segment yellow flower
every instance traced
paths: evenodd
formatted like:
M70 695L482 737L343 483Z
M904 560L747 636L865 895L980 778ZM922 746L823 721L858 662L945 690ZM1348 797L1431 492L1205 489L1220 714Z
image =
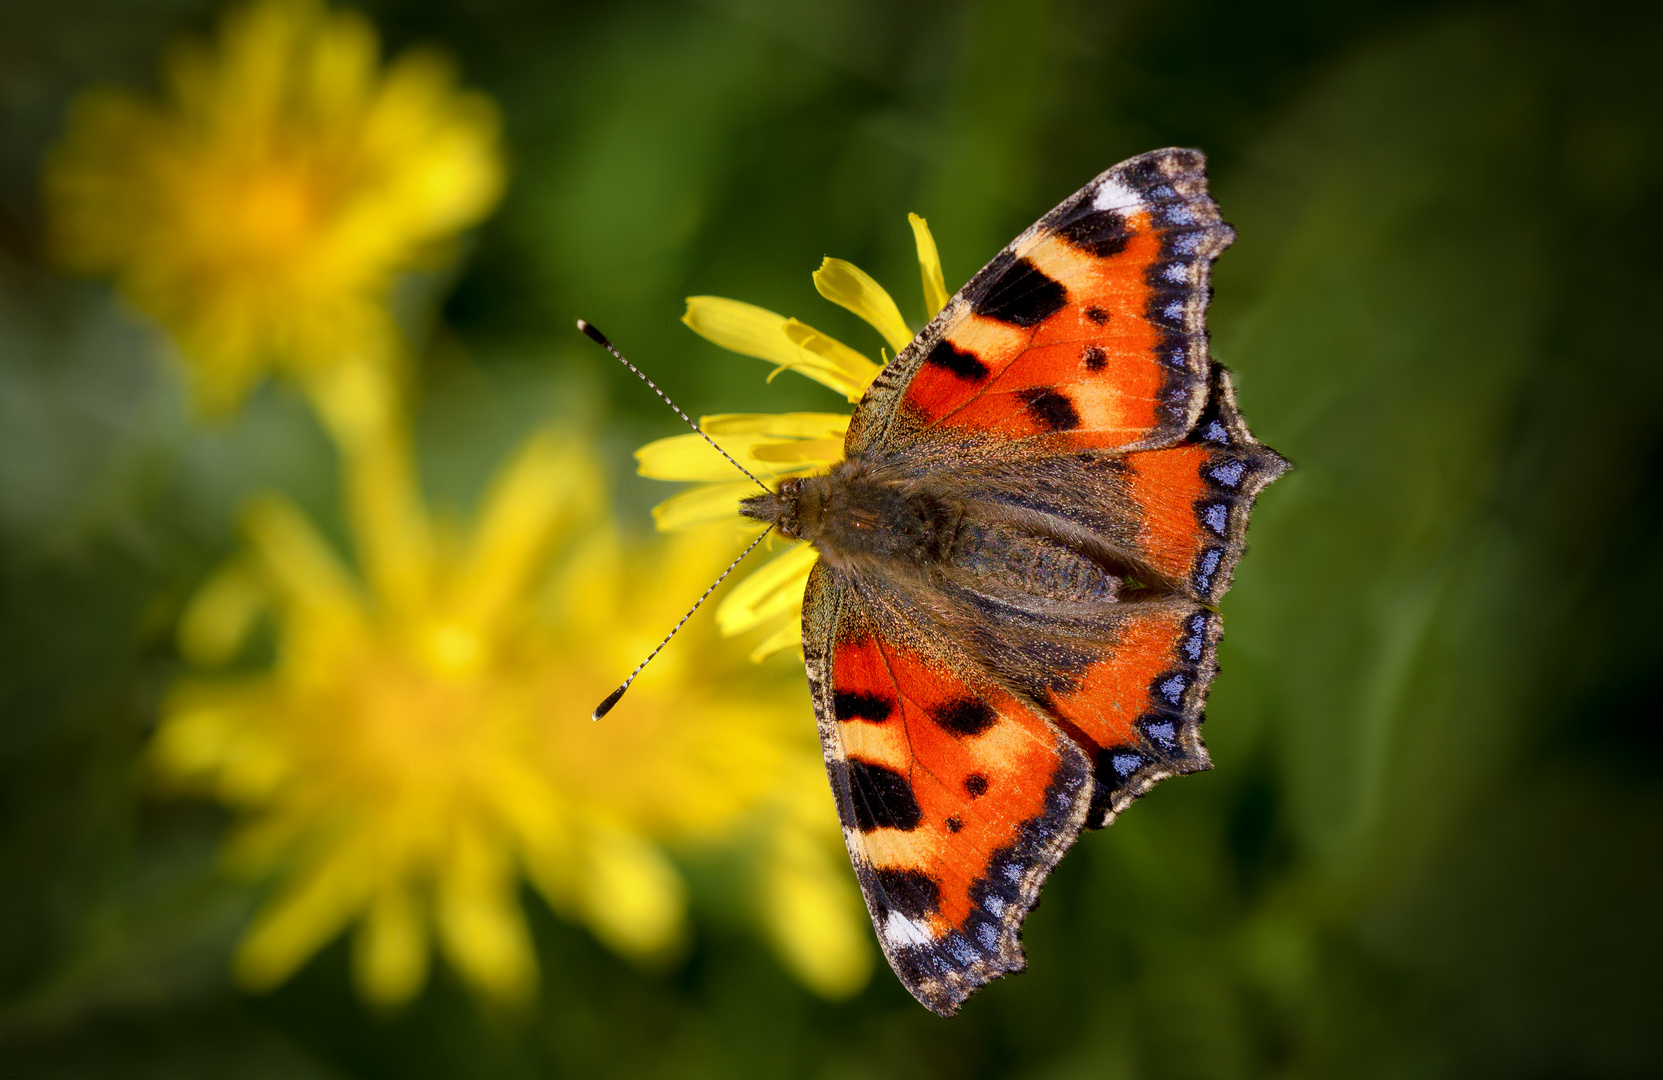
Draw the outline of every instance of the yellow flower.
M303 378L344 359L370 357L385 363L396 357L398 339L387 302L398 273L436 263L447 241L488 214L504 182L495 109L483 96L457 91L449 64L432 53L411 52L382 69L374 28L354 11L330 11L315 0L256 0L226 16L214 41L180 41L166 59L159 99L120 91L92 92L77 104L66 136L47 166L45 185L54 252L70 269L114 275L129 300L169 330L188 364L198 404L207 410L232 407L268 369Z
M858 402L883 364L795 319L728 298L691 296L683 322L706 339L732 351L770 361L780 370L793 369ZM843 458L843 441L850 417L847 413L792 413L788 414L726 414L701 417L701 426L744 466L767 483L823 471ZM732 479L731 466L709 450L700 437L692 433L651 442L636 452L640 475L658 479L701 482L655 507L653 513L659 530L676 530L729 520L749 536L763 526L738 514L738 500L756 492L753 484ZM807 577L817 557L812 547L799 541L734 587L717 609L717 626L729 637L762 626L771 630L751 654L754 661L801 643L801 608ZM895 354L914 337L891 295L860 269L842 260L827 258L812 277L821 296L853 312L875 328ZM928 316L934 318L948 300L936 245L923 217L910 214Z
M810 720L790 683L727 667L713 634L694 623L644 674L603 725L588 714L720 568L722 545L694 532L649 552L629 549L614 532L597 468L586 453L548 431L530 438L492 483L470 528L440 528L423 504L384 370L364 365L343 369L319 400L342 451L345 494L358 571L349 568L299 510L280 496L257 499L244 515L245 552L202 587L180 623L181 652L201 666L236 661L262 616L272 622L276 657L269 666L181 680L168 697L149 763L170 787L212 795L240 812L226 855L233 871L276 882L235 954L234 971L252 989L279 984L330 940L355 923L354 973L363 995L377 1004L399 1004L425 981L431 938L470 984L496 1000L522 1000L535 986L537 968L517 892L524 875L561 915L584 924L617 953L647 961L672 956L686 933L686 884L666 852L673 847L757 838L756 881L764 925L791 969L815 991L840 997L863 986L871 962L862 909L839 844Z

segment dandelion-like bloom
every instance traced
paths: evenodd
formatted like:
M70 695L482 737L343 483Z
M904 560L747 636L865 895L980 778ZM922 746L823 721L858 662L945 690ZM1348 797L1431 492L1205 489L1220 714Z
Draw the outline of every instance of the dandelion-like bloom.
M275 495L253 502L243 519L247 550L200 589L181 622L181 651L204 667L236 661L262 617L274 626L276 659L267 667L185 679L170 694L151 752L151 766L171 787L214 795L240 813L226 856L235 872L277 882L237 950L233 969L253 989L279 984L319 948L355 923L354 974L364 996L382 1005L405 1001L424 984L432 938L464 977L491 998L513 1002L534 988L537 967L517 894L522 874L562 913L626 956L649 959L673 952L685 931L685 885L666 848L742 836L755 840L759 912L788 966L813 989L838 997L861 987L871 964L862 910L840 850L809 717L788 683L726 668L713 634L694 624L648 669L606 724L591 724L588 713L717 570L722 546L694 533L661 550L628 554L612 526L596 467L585 453L548 432L530 438L490 485L471 528L439 529L420 498L391 394L375 369L361 367L333 385L322 410L343 451L346 502L358 567L350 569L295 506Z
M487 215L503 183L496 110L484 96L458 91L449 65L434 53L410 52L383 69L373 26L354 11L330 11L315 0L257 0L226 15L214 41L183 40L167 55L159 98L118 91L93 92L77 103L66 136L49 161L45 184L53 245L60 262L78 271L114 275L128 300L168 329L187 363L198 405L207 410L231 408L268 369L303 378L344 360L396 358L398 338L387 301L399 273L436 264L449 240Z
M731 299L701 296L689 298L683 321L698 334L726 349L797 371L858 402L883 365L798 320ZM777 487L778 480L822 472L841 459L850 413L791 413L787 414L725 414L701 418L700 425L757 476ZM732 481L731 466L711 453L696 433L654 441L636 451L640 474L657 479L701 482L654 508L658 528L676 530L729 520L750 536L765 526L738 513L739 500L756 492L748 481ZM717 622L723 633L731 636L764 626L769 631L751 655L754 661L801 644L803 591L817 556L812 546L800 540L739 583L718 607ZM812 278L820 295L852 312L874 327L895 354L914 338L894 299L871 277L848 262L827 257ZM927 314L932 319L949 300L936 245L924 219L913 213L908 217L914 234Z

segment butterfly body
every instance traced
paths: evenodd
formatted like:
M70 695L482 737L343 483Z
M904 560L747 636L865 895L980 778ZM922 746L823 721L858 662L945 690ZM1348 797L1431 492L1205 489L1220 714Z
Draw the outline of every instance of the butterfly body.
M1162 778L1211 767L1199 729L1221 627L1216 605L1245 546L1246 521L1256 494L1288 466L1246 430L1227 371L1210 360L1204 323L1211 262L1235 236L1208 196L1201 154L1165 149L1116 165L1039 221L976 275L875 379L849 423L844 459L825 474L794 479L745 502L741 511L817 548L804 599L803 651L819 730L847 844L883 949L903 983L927 1007L948 1016L981 984L1024 965L1018 930L1047 874L1084 828L1101 827Z

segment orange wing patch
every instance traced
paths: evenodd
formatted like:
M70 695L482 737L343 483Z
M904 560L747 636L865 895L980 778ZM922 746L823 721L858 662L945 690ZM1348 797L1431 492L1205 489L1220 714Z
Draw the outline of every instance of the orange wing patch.
M1178 446L1124 455L1123 490L1136 512L1138 553L1145 562L1199 600L1210 602L1228 589L1235 564L1245 547L1247 524L1257 493L1288 469L1287 461L1252 437L1240 417L1229 372L1217 366L1207 404L1189 437Z
M937 1012L950 1015L977 986L1024 965L1018 929L1046 874L1076 836L1090 808L1090 765L1076 745L1040 712L982 678L964 677L883 629L850 593L846 594L828 672L814 689L829 766L849 849L886 955L914 995Z
M1220 617L1199 606L1179 600L1130 604L1113 642L1103 650L1103 659L1085 670L1070 691L1047 695L1047 706L1093 760L1095 781L1088 827L1103 827L1131 801L1168 776L1211 767L1199 730L1205 693L1216 668L1214 656L1220 629Z
M987 302L978 304L937 343L905 397L925 425L964 428L1017 440L1057 432L1071 432L1073 445L1115 449L1136 443L1161 424L1161 393L1169 374L1157 360L1162 332L1143 317L1151 289L1143 279L1162 254L1159 236L1147 230L1149 214L1143 212L1127 222L1133 234L1127 246L1113 257L1097 257L1057 235L1042 237L994 288ZM1060 306L1027 329L1005 319L1026 319L1060 302ZM986 374L979 377L967 358L971 356Z
M892 425L896 392L901 430L953 432L969 440L1051 438L1073 449L1123 449L1167 445L1188 431L1203 403L1209 366L1204 325L1211 262L1234 238L1206 191L1203 159L1195 152L1170 151L1131 161L1108 171L1034 226L984 268L874 384L867 400L876 419L851 425L847 449L852 454Z

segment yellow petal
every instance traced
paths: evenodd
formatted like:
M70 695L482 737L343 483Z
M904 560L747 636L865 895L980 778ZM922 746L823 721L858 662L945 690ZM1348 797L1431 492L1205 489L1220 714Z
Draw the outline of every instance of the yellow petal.
M298 508L282 497L267 496L252 501L243 514L243 528L255 556L282 603L319 616L355 620L361 611L359 596L350 576L333 551Z
M763 443L754 448L753 455L757 460L774 464L783 464L793 468L807 465L826 466L843 459L844 440L840 438L835 439L801 440L791 442Z
M265 590L259 577L247 563L239 560L229 563L216 572L195 593L181 618L178 635L181 652L190 662L204 666L216 666L229 661L241 648L266 598Z
M436 885L435 920L444 950L467 980L496 999L512 1003L527 999L538 978L529 934L515 894L515 880L497 843L476 827L458 826L451 856Z
M908 219L913 231L922 280L925 305L929 317L933 319L945 306L949 298L945 285L943 272L936 244L924 218L914 213L909 213Z
M361 842L337 846L260 909L233 956L233 972L239 982L250 989L265 990L282 983L314 953L337 934L366 900L370 891L365 868L372 863Z
M796 647L800 648L802 644L802 620L800 615L789 619L776 631L755 648L749 655L749 659L753 662L759 663L771 655L786 649Z
M779 438L841 438L845 435L850 419L849 414L835 413L800 412L776 414L714 414L700 418L700 426L709 434L756 434Z
M864 911L845 866L834 864L817 837L805 835L795 828L784 828L763 874L761 909L774 944L789 970L807 987L820 996L835 1000L848 998L865 986L873 967Z
M800 349L800 359L790 367L840 392L851 402L858 402L881 367L849 346L793 318L785 324L785 333Z
M789 367L798 361L798 348L784 333L787 318L757 306L726 298L711 296L693 296L686 299L687 309L681 320L696 333L722 348Z
M681 877L657 847L634 833L618 828L597 828L588 845L586 872L580 886L580 902L585 920L599 939L618 953L638 959L650 959L673 948L685 932L686 889Z
M486 496L467 561L452 587L468 624L483 631L512 604L526 597L534 570L545 563L550 546L577 520L587 519L599 511L602 497L597 466L585 453L566 445L550 430L533 435L494 480Z
M687 298L688 307L682 321L697 333L721 347L792 369L836 390L855 401L876 372L876 366L855 351L797 321L756 306L721 297L699 296ZM814 347L806 350L802 340L815 339Z
M702 485L676 495L654 507L652 511L656 528L661 531L672 531L703 524L736 518L739 500L758 492L748 480L734 483Z
M886 340L894 352L898 353L910 343L914 335L902 318L895 302L877 282L857 267L843 260L827 257L813 276L815 286L823 297L849 310L873 326Z
M426 979L428 959L427 939L419 912L407 889L395 882L385 885L372 903L355 936L353 962L355 981L364 997L374 1004L388 1007L403 1004L420 990Z
M236 756L238 744L249 720L250 706L259 700L261 694L210 684L206 686L188 683L171 691L163 707L162 720L146 751L147 762L164 783L182 786L189 782L212 777Z
M716 613L717 624L724 635L731 636L752 628L771 618L795 609L800 610L808 574L817 558L816 550L807 543L797 543L743 580L725 598Z
M729 481L739 475L732 464L695 433L657 440L635 450L639 475L655 479L702 481ZM754 451L758 446L775 444L780 441L763 435L735 435L723 437L717 444L752 473L764 479L785 471L756 457Z

